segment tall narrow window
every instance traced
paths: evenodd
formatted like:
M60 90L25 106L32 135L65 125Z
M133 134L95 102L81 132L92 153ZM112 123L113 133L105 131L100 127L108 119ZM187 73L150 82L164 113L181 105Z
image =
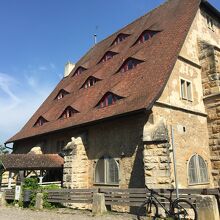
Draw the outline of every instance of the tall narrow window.
M113 42L112 45L116 45L120 43L126 39L126 38L130 35L126 34L120 33L122 34L119 34Z
M143 61L132 58L128 58L123 64L119 70L119 72L125 72L130 70L134 68L139 64L143 62Z
M74 76L79 76L77 75L83 74L81 73L87 69L81 66L80 67L79 66L75 72L74 71Z
M114 159L109 157L101 157L97 162L95 168L95 183L98 184L108 184L110 185L115 184L119 184L119 166L118 162Z
M190 160L188 166L189 184L196 184L207 183L208 181L208 177L207 166L203 158L200 156L196 154L197 155L193 155Z
M65 96L69 94L68 92L63 89L61 89L57 95L55 99L59 100L60 99L61 99Z
M148 40L158 33L157 31L153 31L147 30L143 32L135 43L135 44L138 43L142 43Z
M181 98L189 101L192 101L192 85L190 81L187 81L183 79L180 80L181 97Z
M105 62L111 59L116 55L117 55L117 53L110 51L106 52L105 54L99 62L99 63L104 62Z
M43 125L47 122L48 122L44 117L40 116L34 125L34 127L42 126Z
M78 113L78 111L74 109L70 106L68 106L64 111L59 118L61 119L65 119L71 117L76 113Z
M112 105L113 104L118 100L122 98L124 98L119 96L118 96L110 92L109 92L107 93L106 93L100 101L97 106L99 107L97 108L101 108Z
M81 88L88 88L94 85L96 82L100 81L100 79L98 79L92 76L90 76L85 82Z

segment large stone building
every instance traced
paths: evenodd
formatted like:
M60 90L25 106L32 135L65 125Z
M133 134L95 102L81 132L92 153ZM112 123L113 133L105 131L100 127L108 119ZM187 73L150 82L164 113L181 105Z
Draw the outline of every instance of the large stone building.
M220 177L220 87L219 83L220 63L220 12L206 1L194 0L170 0L133 22L92 47L85 56L76 63L75 67L68 64L66 70L72 69L69 74L65 73L64 77L45 101L22 129L5 143L13 143L13 154L25 154L37 147L45 154L56 154L62 151L65 152L63 174L63 182L65 187L76 188L83 188L99 186L108 186L124 188L146 186L164 188L175 184L174 159L176 163L176 175L179 187L199 187L208 188L218 186Z

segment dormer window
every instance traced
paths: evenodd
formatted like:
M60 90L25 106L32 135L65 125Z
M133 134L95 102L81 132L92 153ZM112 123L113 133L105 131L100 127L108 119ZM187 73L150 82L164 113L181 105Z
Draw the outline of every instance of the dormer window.
M74 73L74 76L79 76L77 75L83 74L81 73L87 69L81 66L79 67L78 67Z
M105 53L105 54L99 62L99 63L108 61L109 60L113 58L117 53L115 52L109 51Z
M159 32L155 31L145 30L140 36L136 42L135 41L135 45L137 42L139 44L144 42L148 40L154 36L154 35L158 33Z
M79 112L70 106L68 106L64 111L59 118L61 119L65 119L71 117L76 113L77 113Z
M85 82L81 88L85 88L85 89L90 87L94 85L97 81L100 81L100 79L98 79L92 76L90 76Z
M125 72L130 70L134 68L139 64L143 62L143 61L135 59L136 58L128 58L123 64L119 70L119 72Z
M121 97L110 92L108 92L108 94L107 92L99 102L97 105L98 108L101 108L109 106L116 103L116 101L123 98L124 97Z
M48 122L44 117L40 116L34 125L34 127L38 127L43 125L47 122Z
M63 89L61 89L55 99L59 100L60 99L61 99L65 96L69 94L68 92Z
M113 41L112 45L116 45L120 43L126 39L129 35L127 34L119 34L115 40Z

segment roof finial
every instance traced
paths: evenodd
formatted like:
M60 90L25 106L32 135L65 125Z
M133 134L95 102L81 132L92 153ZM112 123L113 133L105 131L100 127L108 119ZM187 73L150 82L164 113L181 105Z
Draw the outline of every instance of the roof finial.
M97 43L97 34L94 34L94 45L98 44Z

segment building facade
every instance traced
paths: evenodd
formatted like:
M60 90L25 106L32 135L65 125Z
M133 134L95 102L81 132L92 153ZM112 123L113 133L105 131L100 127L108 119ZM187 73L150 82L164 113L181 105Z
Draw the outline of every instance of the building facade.
M175 185L174 160L177 168L176 176L179 188L210 188L219 186L220 172L220 122L219 76L220 70L220 12L205 1L193 0L170 0L99 43L88 52L75 66L68 76L65 72L65 76L48 98L21 130L6 143L14 143L13 154L25 154L38 146L44 154L58 153L63 152L64 156L63 181L64 187L73 188L87 188L99 186L107 186L125 188L139 187L168 188Z

